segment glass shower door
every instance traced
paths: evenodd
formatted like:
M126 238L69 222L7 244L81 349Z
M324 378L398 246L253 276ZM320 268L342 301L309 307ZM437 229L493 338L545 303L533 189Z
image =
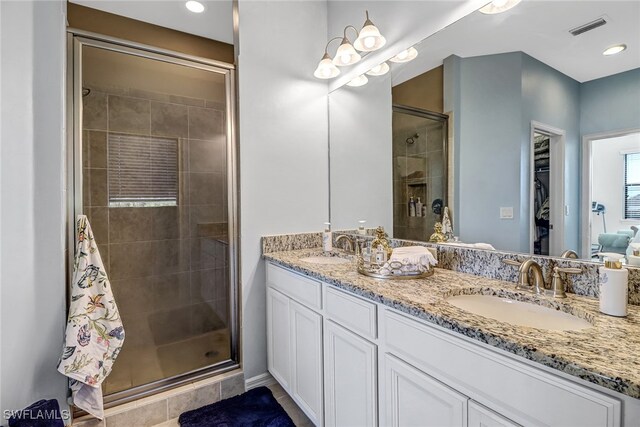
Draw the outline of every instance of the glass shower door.
M447 180L447 117L441 114L395 105L393 109L392 121L393 139L393 174L394 178L393 195L394 204L393 227L394 238L424 241L429 239L434 229L435 222L441 221L444 206L446 206ZM415 208L410 209L409 204L413 200Z
M76 90L82 94L78 113L80 140L75 144L81 158L81 202L76 204L76 211L88 215L126 330L126 340L112 372L102 385L107 400L152 388L179 378L235 363L235 311L233 235L229 182L233 170L230 153L231 81L230 70L89 40L75 38Z

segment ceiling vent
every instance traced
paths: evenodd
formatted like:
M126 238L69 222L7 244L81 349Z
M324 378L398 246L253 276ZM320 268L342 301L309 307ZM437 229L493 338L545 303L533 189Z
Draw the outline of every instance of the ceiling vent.
M604 25L608 22L602 17L595 20L574 28L568 31L574 36L577 36L584 33Z

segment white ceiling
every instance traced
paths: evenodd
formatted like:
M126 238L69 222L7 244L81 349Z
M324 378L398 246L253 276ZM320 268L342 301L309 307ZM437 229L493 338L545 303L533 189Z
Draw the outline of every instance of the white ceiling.
M184 32L227 43L233 44L233 27L232 0L198 0L206 6L204 13L196 14L188 11L185 6L185 0L70 0L71 2L96 9Z
M580 82L588 81L640 67L640 0L626 1L599 1L591 0L575 1L523 0L517 7L503 14L489 15L474 12L425 40L417 47L420 53L417 59L407 64L394 64L393 85L398 84L442 64L443 59L453 54L463 57L470 57L491 54L522 51ZM577 36L570 35L569 30L603 16L607 18L608 24ZM621 43L627 44L628 49L620 54L606 57L601 54L607 47Z

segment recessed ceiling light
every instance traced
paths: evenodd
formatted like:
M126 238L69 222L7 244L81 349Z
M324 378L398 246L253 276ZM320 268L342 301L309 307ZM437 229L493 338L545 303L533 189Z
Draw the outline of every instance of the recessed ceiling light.
M603 55L608 56L614 55L620 53L628 48L626 44L620 44L618 45L612 46L606 49L603 53Z
M522 0L494 0L483 7L479 9L480 12L486 14L496 14L504 12L516 6Z
M198 1L192 0L190 0L185 3L186 8L190 11L194 13L201 13L205 10L205 6L201 3Z

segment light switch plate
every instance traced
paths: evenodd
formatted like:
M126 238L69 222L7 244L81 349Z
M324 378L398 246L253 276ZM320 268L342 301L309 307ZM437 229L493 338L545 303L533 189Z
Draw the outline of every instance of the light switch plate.
M513 207L500 207L500 219L513 219L514 217L513 211Z

